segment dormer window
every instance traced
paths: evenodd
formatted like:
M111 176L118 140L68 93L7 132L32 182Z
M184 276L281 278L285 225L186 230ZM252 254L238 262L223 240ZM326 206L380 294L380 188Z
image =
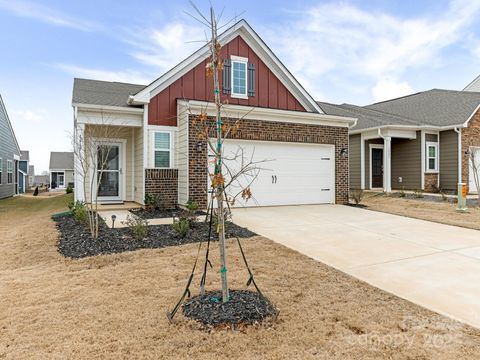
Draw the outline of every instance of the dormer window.
M248 99L247 88L248 90L247 73L248 59L243 57L231 56L231 71L232 87L231 96L237 98L241 98Z

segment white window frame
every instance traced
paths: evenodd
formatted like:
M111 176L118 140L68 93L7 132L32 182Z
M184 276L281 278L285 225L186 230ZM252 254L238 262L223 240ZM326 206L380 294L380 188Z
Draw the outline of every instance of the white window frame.
M248 58L236 56L231 55L231 97L233 98L248 99ZM245 65L245 93L235 93L234 90L234 63L241 63Z
M3 183L3 158L0 158L0 185L4 184Z
M425 163L425 168L426 166L425 172L428 173L438 173L439 169L439 154L438 149L439 151L438 143L436 142L426 142ZM435 150L435 157L430 157L429 154L429 148L434 146ZM435 165L434 169L429 169L429 164L431 159L435 159Z
M7 184L13 184L14 180L14 176L13 175L14 171L14 167L13 162L12 160L7 160ZM10 173L12 175L11 180L9 177Z
M152 132L152 167L158 169L169 169L174 168L174 164L173 163L174 159L173 154L173 147L174 139L173 132L171 131L159 130L155 130L153 131ZM156 167L155 160L155 152L158 151L168 151L165 149L157 149L155 146L155 137L157 133L169 134L169 167Z

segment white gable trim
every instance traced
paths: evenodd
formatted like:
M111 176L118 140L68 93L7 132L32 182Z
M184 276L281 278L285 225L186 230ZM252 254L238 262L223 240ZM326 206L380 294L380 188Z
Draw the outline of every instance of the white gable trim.
M219 40L221 44L225 44L229 42L239 35L255 52L264 63L268 65L270 69L274 74L282 83L295 97L305 109L309 112L323 113L320 107L288 70L258 35L245 20L241 20L219 36ZM142 104L149 103L151 98L159 93L171 84L183 76L207 58L210 54L208 45L205 45L166 73L135 95L130 96L129 103L134 104Z

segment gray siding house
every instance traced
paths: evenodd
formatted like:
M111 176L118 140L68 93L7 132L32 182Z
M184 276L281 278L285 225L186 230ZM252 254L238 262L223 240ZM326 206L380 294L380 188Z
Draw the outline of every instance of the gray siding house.
M349 130L349 185L351 189L378 189L388 192L392 190L423 190L427 192L436 192L440 191L455 192L459 182L467 183L470 193L477 193L469 152L480 152L480 92L473 92L434 89L362 107L348 104L337 105L326 103L318 103L326 113L341 116L350 116L358 118L357 125Z
M5 105L0 94L0 199L11 197L19 193L18 184L18 169L20 158L20 151L17 140L7 113Z
M58 189L63 189L70 185L72 187L74 187L74 152L51 152L50 155L49 174L50 172L50 187L53 189L60 188Z

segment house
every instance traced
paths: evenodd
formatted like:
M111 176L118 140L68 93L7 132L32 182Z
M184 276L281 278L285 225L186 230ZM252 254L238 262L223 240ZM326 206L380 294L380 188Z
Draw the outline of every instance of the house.
M463 89L463 91L478 92L480 92L480 75L476 78L469 84Z
M206 66L209 56L209 49L206 45L147 86L141 85L80 79L75 79L73 91L74 126L76 141L89 138L96 144L95 134L105 142L105 127L117 130L108 143L112 153L112 160L104 169L91 168L84 174L80 166L81 159L77 152L75 163L75 198L84 201L83 183L102 173L98 194L91 194L102 203L133 201L143 204L146 193L158 194L167 208L193 200L205 209L208 202L208 150L206 140L199 137L193 124L197 115L205 112L209 117L214 115L212 79L206 77ZM220 78L222 100L229 102L223 108L229 120L242 118L240 129L224 143L226 154L241 146L245 154L255 154L256 158L270 160L251 187L256 201L250 201L247 205L269 205L343 203L348 202L348 128L356 122L354 118L326 114L244 19L219 35L225 65ZM97 146L96 151L103 151L102 146Z
M21 150L21 154L18 169L18 185L19 193L25 193L28 188L29 182L29 151Z
M46 185L50 183L50 175L48 174L44 174L40 175L35 175L33 181L33 187Z
M35 165L29 165L28 170L28 183L27 188L32 188L34 184L35 173L34 166Z
M18 181L18 169L20 158L20 149L3 101L3 100L0 94L0 199L13 196L19 194Z
M358 118L357 126L350 128L350 189L380 189L388 192L393 189L422 190L429 192L440 191L456 192L458 182L468 183L470 192L477 192L470 162L469 152L480 150L480 93L437 89L430 90L362 107L346 104L339 105L319 103L327 113L342 116L354 116Z
M49 172L50 176L49 181L51 189L65 189L68 185L73 186L74 182L74 157L73 152L51 152L50 155Z

